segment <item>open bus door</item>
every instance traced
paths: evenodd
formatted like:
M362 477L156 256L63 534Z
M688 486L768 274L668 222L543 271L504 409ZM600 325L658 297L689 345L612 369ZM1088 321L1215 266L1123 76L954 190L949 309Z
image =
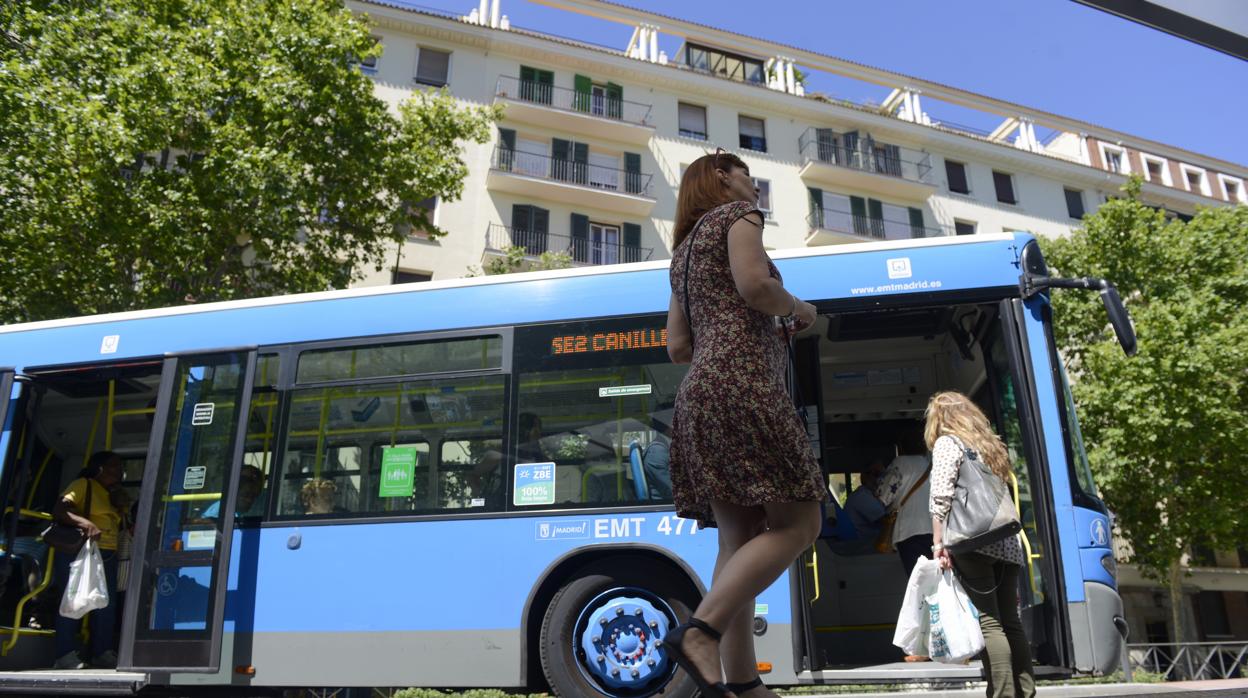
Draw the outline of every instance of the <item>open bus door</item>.
M135 534L129 599L124 610L119 668L141 671L215 672L219 669L227 579L233 537L236 485L241 463L257 353L254 347L165 356L140 497Z
M17 405L18 400L13 391L15 380L15 372L13 368L0 368L0 484L0 508L8 509L9 505L12 475L11 468L6 468L7 454L13 446L14 431L13 426L16 422L9 422L16 410L9 409L11 404ZM0 540L0 546L3 546L3 557L0 561L0 589L4 589L10 573L11 559L9 552L13 536L4 535Z

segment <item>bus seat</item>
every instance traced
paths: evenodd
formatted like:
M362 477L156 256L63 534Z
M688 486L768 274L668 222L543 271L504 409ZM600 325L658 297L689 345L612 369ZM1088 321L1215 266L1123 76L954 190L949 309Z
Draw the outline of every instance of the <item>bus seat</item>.
M645 501L649 499L649 491L644 468L642 461L642 449L638 441L634 440L629 444L629 457L634 489L636 497L638 501Z

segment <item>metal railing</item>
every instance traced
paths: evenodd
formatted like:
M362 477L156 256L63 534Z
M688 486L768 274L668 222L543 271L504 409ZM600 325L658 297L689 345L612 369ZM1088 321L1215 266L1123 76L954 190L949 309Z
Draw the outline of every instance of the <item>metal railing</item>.
M576 184L592 188L650 197L652 174L606 167L578 161L553 158L545 154L531 153L497 145L492 156L491 167L496 170L551 180Z
M846 140L844 133L821 137L819 131L831 131L812 127L807 129L799 138L799 150L805 159L873 173L897 177L906 180L931 185L935 185L929 153L881 142L874 141L868 135Z
M527 256L538 256L547 251L568 253L575 263L596 265L648 261L653 253L653 248L626 245L614 242L572 237L518 227L510 227L492 223L487 227L486 250L503 251L513 246L523 247Z
M1248 641L1228 642L1154 643L1127 644L1128 660L1132 668L1162 675L1165 680L1215 680L1248 677Z
M496 96L535 103L566 111L576 112L636 125L650 126L651 105L611 97L605 94L579 91L509 76L499 76L496 87Z
M885 240L908 239L945 236L951 234L947 229L916 226L909 222L878 218L831 209L824 208L815 210L806 217L811 230L819 229L853 235L871 240Z

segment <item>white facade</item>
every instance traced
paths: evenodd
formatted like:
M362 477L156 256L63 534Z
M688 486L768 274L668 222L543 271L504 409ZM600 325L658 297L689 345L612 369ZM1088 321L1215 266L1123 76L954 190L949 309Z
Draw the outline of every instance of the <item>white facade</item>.
M421 49L450 52L446 89L465 104L503 104L507 110L498 127L514 132L514 152L498 153L505 139L497 130L491 143L466 145L462 156L470 169L460 201L438 203L434 223L450 233L437 241L410 240L392 254L385 270L369 273L358 285L390 284L395 270L443 279L461 277L499 251L508 229L529 226L512 220L518 205L545 210L546 232L538 249L576 249L579 264L668 258L681 167L720 146L743 157L755 177L769 181L771 214L763 234L766 246L777 249L905 236L954 234L958 222L978 233L1023 230L1046 236L1064 235L1080 222L1070 214L1066 189L1075 190L1085 212L1091 212L1125 180L1095 164L1085 132L1063 131L1046 146L1038 141L1030 118L1009 118L988 138L943 127L922 111L919 94L900 85L882 109L846 105L805 95L792 78L793 60L780 54L793 49L777 46L769 57L687 35L688 42L743 54L774 69L763 84L751 84L683 67L684 50L671 62L654 47L654 26L640 25L630 46L614 51L509 28L504 16L490 24L365 2L349 2L351 9L368 15L384 50L372 72L378 95L394 106L422 86L414 80ZM1181 213L1192 213L1196 206L1241 201L1248 172L1169 147L1170 159L1225 174L1206 192L1148 182L1143 193L1149 201ZM679 135L678 103L705 108L706 141ZM739 147L743 116L763 120L766 153ZM820 146L817 129L858 133L858 150ZM969 193L952 192L945 160L964 164ZM552 155L564 140L570 160L575 147L588 156L582 169ZM1008 177L1016 203L1001 203L994 171ZM876 147L896 146L877 160L862 154L868 134ZM576 92L576 75L589 77L593 85L589 103ZM574 215L590 222L590 235L574 243ZM823 192L824 215L812 217L812 188ZM855 223L852 210L840 210L855 197L868 218ZM616 85L623 101L604 108L604 95ZM550 86L535 84L532 71L550 71ZM627 173L629 157L639 158L640 176ZM922 211L922 233L911 209ZM520 83L522 66L531 81Z

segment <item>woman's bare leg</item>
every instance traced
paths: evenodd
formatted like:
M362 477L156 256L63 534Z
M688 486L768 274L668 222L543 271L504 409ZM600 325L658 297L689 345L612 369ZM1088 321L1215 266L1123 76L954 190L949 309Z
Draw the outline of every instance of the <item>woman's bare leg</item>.
M730 683L742 683L752 680L758 671L752 629L754 598L749 598L735 617L723 628L723 639L719 645L726 681ZM724 519L716 518L719 525L719 547L712 587L719 582L720 574L730 558L748 541L766 530L765 513L762 507L742 507L726 504L720 508L738 510L737 514Z
M778 578L801 552L815 540L820 529L819 502L765 503L767 529L746 541L722 565L711 589L693 614L720 632L725 632L749 602ZM716 681L721 675L719 643L693 627L684 637L681 648L707 680ZM712 502L717 524L741 532L749 529L741 519L741 507Z

